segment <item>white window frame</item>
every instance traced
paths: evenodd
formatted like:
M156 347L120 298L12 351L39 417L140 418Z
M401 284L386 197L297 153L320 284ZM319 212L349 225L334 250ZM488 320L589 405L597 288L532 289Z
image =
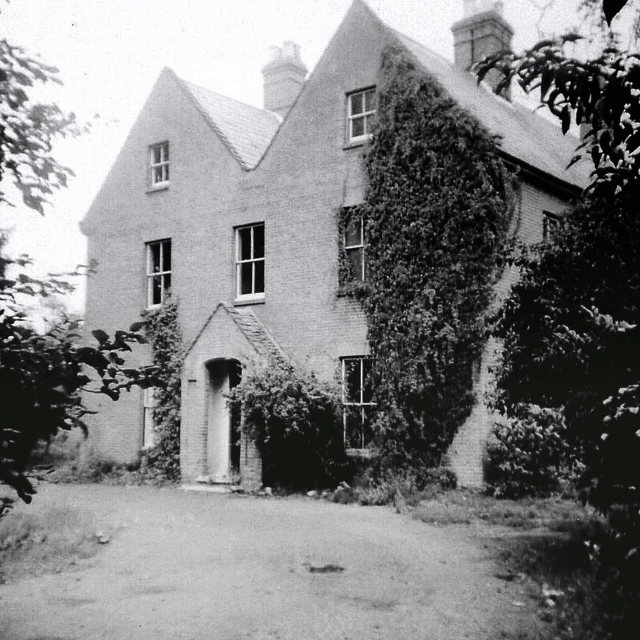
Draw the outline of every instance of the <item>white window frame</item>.
M265 296L266 282L263 282L263 292L256 292L256 264L260 262L264 265L265 261L266 247L266 241L265 226L264 222L259 222L235 228L235 254L236 276L236 301L256 301L263 300ZM252 275L251 292L242 294L241 291L242 265L250 263L252 267L251 271ZM241 259L241 247L240 232L250 228L250 257L246 259ZM262 257L254 257L255 248L254 245L254 239L255 229L262 226L264 244ZM267 275L263 267L263 279Z
M367 93L373 91L374 97L374 106L376 101L375 87L370 87L347 94L347 138L348 144L352 144L361 143L371 138L372 134L370 129L375 117L377 109L374 108L367 111L365 97ZM362 96L363 112L353 114L353 99L361 95ZM363 129L364 133L361 135L353 135L353 123L357 120L363 120Z
M543 243L549 243L553 242L558 233L564 227L564 218L562 215L545 210L543 213Z
M361 262L360 266L361 272L360 274L354 274L354 282L365 282L366 276L366 267L364 231L364 220L362 215L356 216L359 224L360 234L359 244L347 244L347 230L350 223L355 222L351 220L347 224L343 236L344 248L347 260L350 266L352 263L349 259L349 252L361 250Z
M147 450L153 448L155 445L155 426L154 411L157 406L156 388L152 387L143 389L143 420L142 443L142 449Z
M362 438L359 447L348 446L349 442L347 431L349 411L353 411L352 407L360 407L360 414L361 424L364 425L366 420L366 408L376 406L376 402L364 402L364 370L363 361L373 362L371 356L346 356L341 358L342 397L343 413L343 439L346 451L369 451L370 447L365 444L365 431L363 427L362 432ZM357 402L347 400L346 383L346 369L348 361L359 361L360 384L359 385L359 398Z
M165 188L169 185L169 141L165 141L149 146L149 182L151 190ZM160 150L160 160L156 162L155 155L156 150ZM161 179L157 179L157 173L159 169Z
M173 251L171 239L164 239L150 242L145 245L146 251L147 308L152 308L159 307L166 299L172 286L167 286L167 280L171 280L172 272ZM154 302L153 297L153 288L154 280L159 278L161 283L160 292L160 302ZM153 271L153 248L158 246L160 251L159 256L159 271ZM171 253L169 269L164 269L164 254L167 246L169 246Z

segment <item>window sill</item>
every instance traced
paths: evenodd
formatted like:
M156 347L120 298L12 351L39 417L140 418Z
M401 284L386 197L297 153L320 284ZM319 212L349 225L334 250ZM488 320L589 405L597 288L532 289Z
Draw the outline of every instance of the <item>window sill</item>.
M155 186L149 187L145 193L150 194L165 191L169 189L170 185L169 183L165 183Z
M370 140L368 139L365 140L355 141L347 143L341 148L346 151L351 150L364 148L365 144Z
M237 298L233 301L233 306L244 306L260 304L265 304L265 296L263 295L259 297L255 297Z
M370 460L374 458L376 454L375 449L362 449L346 448L345 453L348 458L363 460Z

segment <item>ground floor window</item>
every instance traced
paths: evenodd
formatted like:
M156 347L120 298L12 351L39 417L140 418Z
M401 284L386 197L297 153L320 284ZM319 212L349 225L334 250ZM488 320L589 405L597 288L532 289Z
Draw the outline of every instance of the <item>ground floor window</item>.
M148 449L153 447L155 443L154 424L154 411L156 407L156 397L154 388L152 387L143 390L143 428L142 449Z
M343 421L344 425L344 440L346 449L367 449L372 447L373 441L372 423L375 406L372 395L371 379L372 359L364 356L342 358Z

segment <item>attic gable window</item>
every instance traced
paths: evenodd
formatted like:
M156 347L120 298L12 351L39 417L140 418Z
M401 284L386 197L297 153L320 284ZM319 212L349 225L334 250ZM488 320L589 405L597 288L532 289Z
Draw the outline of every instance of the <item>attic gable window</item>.
M160 305L166 300L171 288L171 240L164 240L147 243L146 248L147 306L152 307Z
M370 88L352 93L347 96L348 104L348 129L347 136L349 144L364 142L370 138L372 133L372 127L375 119L376 109L376 97L375 88Z
M149 149L150 187L153 189L163 188L169 186L169 142L164 142L152 145Z
M251 225L236 228L236 301L255 301L264 299L265 289L265 227L263 222Z

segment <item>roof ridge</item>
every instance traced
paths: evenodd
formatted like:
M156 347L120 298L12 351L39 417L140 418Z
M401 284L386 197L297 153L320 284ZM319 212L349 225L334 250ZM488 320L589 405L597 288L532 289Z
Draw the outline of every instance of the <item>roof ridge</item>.
M231 154L244 170L249 170L249 167L237 150L225 134L210 116L193 94L189 86L190 83L182 79L171 69L169 69L182 89L186 94L188 98L193 104L209 125L220 138Z
M187 80L176 75L177 78L186 85L196 87L196 88L217 96L220 98L227 100L251 109L269 116L273 116L274 120L278 121L282 121L282 117L272 111L262 108L256 106L227 95L220 93L202 85Z

